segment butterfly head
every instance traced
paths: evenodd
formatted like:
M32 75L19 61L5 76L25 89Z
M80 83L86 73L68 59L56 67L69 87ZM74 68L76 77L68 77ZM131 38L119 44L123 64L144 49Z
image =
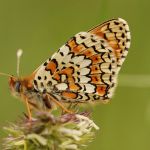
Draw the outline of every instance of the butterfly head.
M32 76L29 76L25 78L23 78L11 76L9 79L9 84L10 90L12 94L13 95L19 97L20 97L27 94L28 93L34 89L32 82L33 81Z
M19 97L17 96L21 96L21 94L23 91L23 84L21 80L22 79L17 78L12 76L12 77L9 78L9 85L11 92L13 95Z

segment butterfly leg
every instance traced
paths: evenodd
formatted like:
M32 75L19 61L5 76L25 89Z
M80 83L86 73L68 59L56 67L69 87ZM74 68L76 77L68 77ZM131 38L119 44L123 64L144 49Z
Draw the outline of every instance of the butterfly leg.
M61 108L63 108L61 109L67 113L69 113L73 114L74 112L69 110L58 101L57 102L57 98L56 100L52 95L48 94L45 95L49 98L48 99L52 101Z
M73 103L71 101L70 103L67 107L66 109L69 110L73 109L72 108ZM64 115L65 113L66 112L62 109L61 115Z
M32 116L30 107L28 101L27 97L26 99L25 97L25 102L28 114L29 121L33 120L32 119Z
M29 102L27 97L23 95L21 95L22 99L26 100L25 101L25 103L27 110L29 121L33 120L32 119L32 116L30 107Z
M79 112L79 107L77 107L79 103L80 102L76 102L72 107L72 108L76 113Z

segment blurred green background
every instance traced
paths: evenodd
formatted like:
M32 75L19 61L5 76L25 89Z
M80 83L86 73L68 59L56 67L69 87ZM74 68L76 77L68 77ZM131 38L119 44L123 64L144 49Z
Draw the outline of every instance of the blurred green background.
M34 70L55 51L69 38L80 31L85 31L92 27L109 19L120 17L128 21L131 30L132 42L129 54L120 72L119 83L111 104L105 105L98 105L93 108L93 118L97 125L101 126L101 130L97 134L95 139L89 146L88 150L150 150L150 65L150 51L149 47L150 33L150 21L149 17L150 13L149 9L150 1L146 0L79 0L42 0L0 0L0 71L12 74L16 74L16 50L21 47L24 51L24 54L21 60L21 75L28 75ZM9 121L14 121L26 110L22 103L11 96L8 86L8 81L6 77L0 77L0 138L2 138L4 134L1 128Z

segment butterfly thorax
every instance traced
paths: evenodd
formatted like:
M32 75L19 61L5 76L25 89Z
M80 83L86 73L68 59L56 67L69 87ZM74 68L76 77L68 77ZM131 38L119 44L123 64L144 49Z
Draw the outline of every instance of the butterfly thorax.
M26 99L28 100L29 104L33 107L37 109L46 109L51 107L50 104L46 104L49 106L46 106L43 102L43 93L35 89L33 85L33 81L30 77L30 80L29 77L22 78L10 77L9 81L9 85L12 95L18 98L20 98L24 101Z

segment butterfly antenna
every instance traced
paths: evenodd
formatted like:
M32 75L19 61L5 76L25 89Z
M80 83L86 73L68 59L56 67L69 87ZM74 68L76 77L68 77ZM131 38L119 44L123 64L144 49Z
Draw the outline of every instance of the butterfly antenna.
M19 72L20 60L21 55L22 57L23 50L22 49L18 49L17 54L17 74L19 77ZM11 75L6 73L0 72L0 75L10 77L14 77Z
M0 72L0 75L10 77L14 77L12 75L5 73Z
M20 65L20 59L23 53L23 50L22 49L18 49L17 54L17 75L19 78Z

